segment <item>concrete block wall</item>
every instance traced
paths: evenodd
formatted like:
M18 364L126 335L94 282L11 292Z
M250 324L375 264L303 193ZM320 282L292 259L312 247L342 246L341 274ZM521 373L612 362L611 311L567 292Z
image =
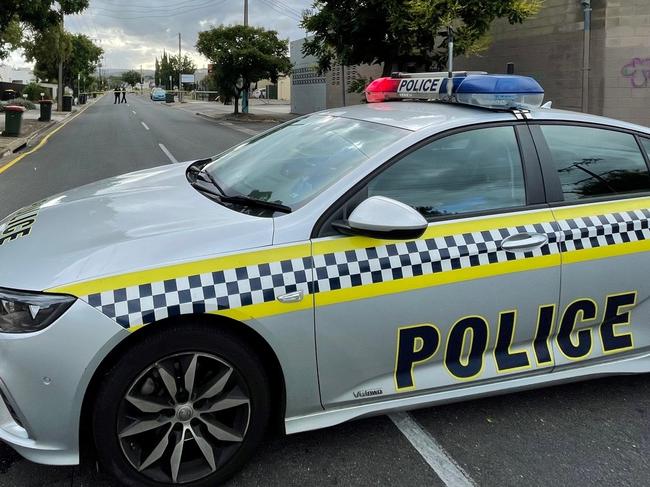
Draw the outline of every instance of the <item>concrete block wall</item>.
M552 99L554 107L578 111L582 109L583 12L580 0L546 0L540 13L523 24L511 25L505 21L496 21L491 31L493 42L487 51L476 56L457 58L456 69L484 70L490 72L505 72L507 62L514 62L516 73L536 77L545 88L547 101ZM650 126L650 0L592 0L592 21L588 112L621 119Z
M650 0L608 0L606 11L606 34L603 53L603 73L604 95L603 113L608 116L650 126Z

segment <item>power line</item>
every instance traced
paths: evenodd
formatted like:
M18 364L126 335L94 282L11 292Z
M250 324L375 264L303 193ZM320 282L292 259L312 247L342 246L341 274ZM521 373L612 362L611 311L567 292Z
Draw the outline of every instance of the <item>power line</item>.
M190 11L208 7L215 2L213 0L201 0L201 3L179 4L173 7L160 8L154 7L143 10L137 10L145 7L135 5L128 7L121 8L103 7L91 7L91 9L103 11L115 14L134 14L143 15L147 17L158 16L158 14L164 14L175 15L185 10Z
M194 7L180 12L175 12L163 14L149 15L124 16L114 15L105 13L99 14L104 17L115 19L128 21L133 20L147 19L154 18L166 18L173 17L186 14L188 13L206 8L206 5L198 7ZM211 6L215 7L225 2L227 0L219 0ZM210 1L211 4L213 0Z
M265 4L275 11L291 19L296 21L300 21L301 17L291 12L284 9L277 4L271 0L260 0Z

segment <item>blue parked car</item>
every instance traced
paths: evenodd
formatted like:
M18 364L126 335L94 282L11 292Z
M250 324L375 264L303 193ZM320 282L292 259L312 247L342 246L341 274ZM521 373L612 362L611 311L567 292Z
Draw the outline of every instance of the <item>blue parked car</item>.
M166 92L164 89L160 88L154 88L152 91L150 96L152 101L165 101L166 96Z

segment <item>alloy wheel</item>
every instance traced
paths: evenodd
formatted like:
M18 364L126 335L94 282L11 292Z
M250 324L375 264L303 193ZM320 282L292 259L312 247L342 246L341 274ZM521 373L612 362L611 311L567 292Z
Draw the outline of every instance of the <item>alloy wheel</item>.
M169 356L151 365L137 377L122 400L118 411L117 434L123 453L131 465L140 473L153 481L180 484L199 480L215 472L236 454L247 433L251 414L250 395L244 380L234 367L219 357L207 353L187 352Z

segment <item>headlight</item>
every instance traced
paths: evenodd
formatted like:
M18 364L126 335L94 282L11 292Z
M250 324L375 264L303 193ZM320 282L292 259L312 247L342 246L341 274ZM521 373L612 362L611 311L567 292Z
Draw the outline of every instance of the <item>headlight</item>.
M70 296L9 290L0 288L0 332L9 333L27 333L42 330L51 324L67 310L74 302L76 298Z

